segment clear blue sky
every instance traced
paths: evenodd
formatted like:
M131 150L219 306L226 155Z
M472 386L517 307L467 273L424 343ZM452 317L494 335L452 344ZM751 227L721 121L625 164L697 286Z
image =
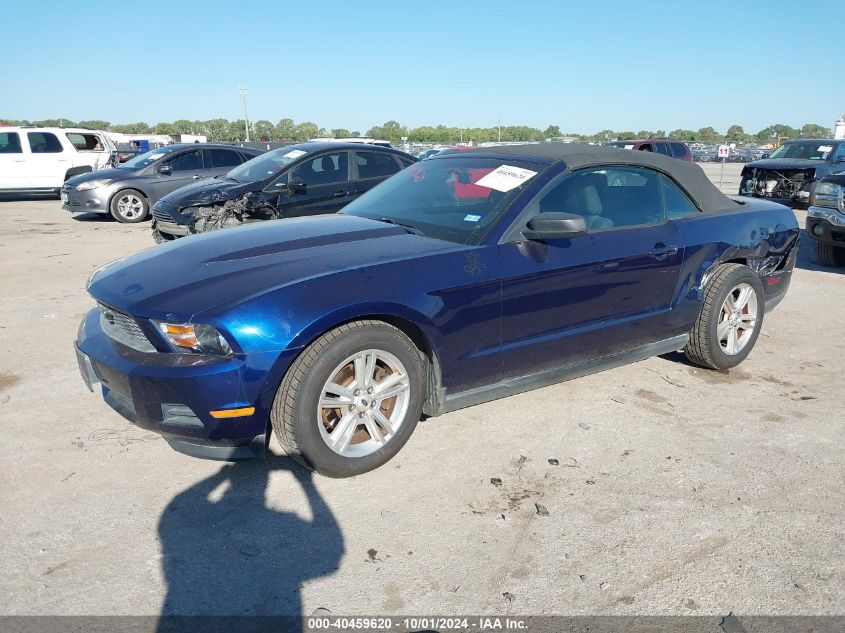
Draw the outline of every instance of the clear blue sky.
M771 123L831 125L845 110L845 82L841 0L743 2L731 1L581 0L577 2L517 0L275 1L121 1L11 0L2 6L3 35L0 39L0 117L102 119L117 123L241 117L238 85L247 85L250 119L312 121L322 126L361 130L393 118L408 126L439 123L458 126L521 124L587 133L606 128L621 130L692 128L711 125L722 131L735 122L754 132Z

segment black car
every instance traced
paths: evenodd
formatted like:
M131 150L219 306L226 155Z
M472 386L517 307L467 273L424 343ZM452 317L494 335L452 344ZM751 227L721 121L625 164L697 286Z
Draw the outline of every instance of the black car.
M793 206L804 206L808 204L814 188L819 179L832 174L845 173L845 141L826 139L801 139L792 141L786 141L766 158L749 162L743 169L739 191L740 195L767 198Z
M110 214L121 223L138 223L147 218L150 208L161 197L193 181L225 173L232 168L261 154L263 150L214 144L176 144L155 149L134 157L112 169L89 172L68 179L61 190L62 207L72 213L91 213Z
M820 263L825 266L845 266L845 173L825 177L819 180L814 189L806 221L806 233L814 242L816 255Z
M153 237L159 243L187 235L234 226L247 222L333 213L390 176L418 160L412 156L391 148L356 143L309 142L283 147L266 153L245 163L214 179L188 185L161 199L153 208Z

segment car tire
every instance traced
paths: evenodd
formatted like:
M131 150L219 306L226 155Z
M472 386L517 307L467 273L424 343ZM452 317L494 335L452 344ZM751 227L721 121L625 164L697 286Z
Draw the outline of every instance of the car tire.
M363 320L347 323L322 335L302 352L288 370L276 395L271 412L271 424L284 450L303 466L330 477L348 477L365 473L386 463L402 448L413 432L420 418L425 397L426 369L422 355L411 340L399 329L382 321ZM389 397L379 398L379 390Z
M816 256L820 264L827 267L840 267L845 266L845 248L815 241L814 243Z
M149 205L145 196L139 191L132 189L125 189L119 191L113 196L109 206L111 214L116 220L122 223L138 223L143 221L148 217L149 211Z
M705 368L725 370L740 364L749 354L754 346L761 330L765 309L763 286L757 274L746 266L739 264L726 264L718 267L705 284L703 305L694 325L684 352L691 361Z

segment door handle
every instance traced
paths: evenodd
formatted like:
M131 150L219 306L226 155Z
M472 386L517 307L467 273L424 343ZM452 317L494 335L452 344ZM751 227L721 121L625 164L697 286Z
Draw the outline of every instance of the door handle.
M679 247L675 245L666 245L662 243L658 243L649 251L649 255L657 259L662 259L668 256L676 254L679 250Z
M348 193L350 192L343 190L334 193L332 197L337 198L343 197L350 194Z
M192 176L192 179L199 179L203 177L200 175L196 175L196 174Z

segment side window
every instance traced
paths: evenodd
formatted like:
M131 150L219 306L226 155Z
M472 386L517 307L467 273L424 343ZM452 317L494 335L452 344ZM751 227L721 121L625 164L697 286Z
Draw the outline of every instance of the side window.
M326 154L305 162L294 169L290 178L290 183L302 183L308 186L315 186L343 182L348 180L348 160L346 151L330 154Z
M391 155L383 154L375 152L356 152L356 160L358 167L359 178L363 179L388 176L398 172L400 167Z
M680 158L688 155L688 151L685 145L680 143L671 143L670 146L672 153L673 157Z
M403 169L413 164L416 162L404 157L399 157L399 160Z
M659 174L649 169L633 167L599 167L579 171L566 175L546 193L542 194L539 203L539 212L564 212L583 216L589 231L658 223L662 221L660 185Z
M22 153L22 150L20 142L20 138L18 134L13 132L0 132L0 153Z
M836 162L837 160L845 158L845 142L838 144L831 158L832 161Z
M655 144L655 148L656 152L668 156L673 156L671 149L669 144L660 142Z
M28 132L27 135L32 153L61 153L63 150L60 141L54 134L45 132Z
M667 177L661 174L660 178L662 183L663 200L666 219L686 217L697 214L699 210L688 196L673 182Z
M170 167L172 171L181 171L198 170L203 169L203 164L201 152L198 148L195 150L191 150L167 161L166 164Z
M231 150L215 148L213 149L206 150L210 159L210 166L214 168L232 167L242 164L241 156L238 152Z
M101 140L96 134L76 133L69 133L66 134L68 139L77 151L85 152L86 151L101 152L105 150Z

